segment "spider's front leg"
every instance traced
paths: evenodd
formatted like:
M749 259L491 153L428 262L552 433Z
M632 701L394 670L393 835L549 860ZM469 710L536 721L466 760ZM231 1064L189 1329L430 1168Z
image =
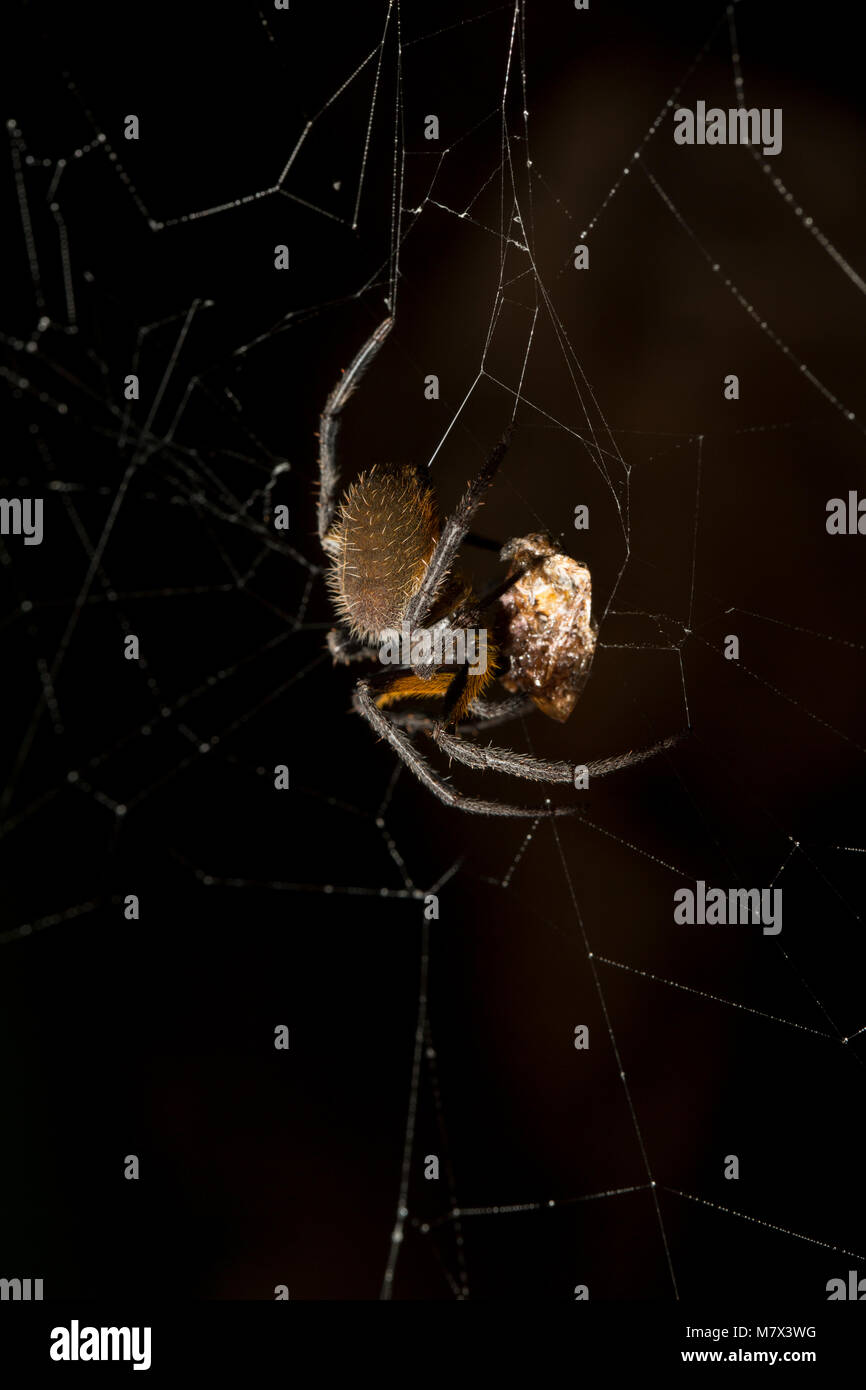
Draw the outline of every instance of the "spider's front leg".
M467 534L472 519L482 503L511 443L512 431L510 425L477 474L471 481L453 514L446 520L417 590L409 599L403 618L411 631L422 624L451 572L460 547ZM413 662L413 671L423 680L429 680L433 672L433 661Z

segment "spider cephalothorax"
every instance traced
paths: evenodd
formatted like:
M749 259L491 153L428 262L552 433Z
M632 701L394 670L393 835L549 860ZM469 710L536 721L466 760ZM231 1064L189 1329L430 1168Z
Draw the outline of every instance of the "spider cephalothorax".
M328 584L340 622L328 637L334 662L379 661L379 671L356 682L353 705L423 783L445 803L479 814L528 817L574 814L580 805L518 806L466 796L443 779L416 748L410 734L425 731L448 756L474 768L496 770L534 781L579 785L574 762L545 762L510 750L471 743L462 734L539 709L561 722L569 716L588 674L596 646L589 569L558 551L546 536L535 534L507 542L500 555L511 567L501 583L478 597L454 566L472 523L512 439L510 427L469 485L453 514L442 520L429 478L410 465L377 464L350 486L339 501L335 444L342 410L392 328L389 317L371 335L328 398L320 423L318 531L329 565ZM670 739L653 747L577 767L588 776L598 776L642 760L674 742ZM499 671L510 697L493 703L483 697ZM410 701L422 711L391 715L385 709Z

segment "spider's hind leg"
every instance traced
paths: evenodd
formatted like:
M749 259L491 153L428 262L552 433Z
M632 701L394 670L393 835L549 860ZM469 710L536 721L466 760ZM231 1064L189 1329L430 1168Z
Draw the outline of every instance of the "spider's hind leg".
M336 454L336 445L342 412L393 327L393 318L389 317L381 322L361 348L328 397L320 418L319 437L319 492L317 510L317 524L320 541L325 542L335 515L339 485L339 472Z
M353 703L356 710L380 736L386 740L400 759L428 790L445 804L470 813L491 816L534 819L578 814L581 808L577 806L538 806L512 805L468 796L458 791L441 777L415 748L410 739L377 705L371 694L367 680L360 680L355 687Z
M554 784L574 784L576 768L585 768L590 782L594 779L642 762L671 747L678 742L680 736L672 736L653 745L609 758L583 764L577 764L561 761L552 762L491 745L481 747L447 731L444 727L438 725L429 731L434 741L451 757L474 769L496 771L530 780Z

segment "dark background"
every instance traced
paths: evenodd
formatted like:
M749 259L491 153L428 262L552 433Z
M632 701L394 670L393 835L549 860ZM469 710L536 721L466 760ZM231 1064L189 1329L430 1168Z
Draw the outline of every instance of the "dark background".
M273 186L303 128L380 39L385 7L293 6L264 24L254 7L21 8L7 105L37 163L24 166L45 304L35 302L11 169L2 195L9 237L2 323L8 422L2 495L46 496L44 545L3 542L6 729L0 989L4 1066L2 1276L44 1277L46 1297L160 1293L176 1298L269 1299L280 1282L298 1299L378 1298L394 1223L417 1012L422 909L388 850L389 836L419 894L457 863L430 929L429 1017L437 1068L422 1068L406 1227L393 1296L447 1300L460 1285L459 1232L471 1298L568 1299L585 1282L593 1299L672 1299L673 1288L641 1154L585 947L632 970L595 964L653 1176L680 1295L825 1298L824 1284L858 1262L827 1247L865 1252L860 1124L866 1038L838 1041L866 1024L858 854L863 760L862 539L826 536L825 502L863 484L863 434L802 378L800 360L849 408L862 411L862 297L742 149L678 149L665 124L641 154L701 241L793 354L786 359L729 293L644 177L634 167L590 234L590 273L571 271L571 249L716 22L722 21L681 101L734 104L727 22L716 6L528 5L525 32L536 268L631 474L615 463L616 496L629 506L629 557L586 692L567 726L532 718L496 740L572 762L615 753L686 727L680 657L693 729L672 754L592 787L586 821L539 827L511 873L529 823L480 820L446 809L403 773L377 826L394 759L349 711L350 676L321 655L330 615L314 533L315 429L325 395L384 311L390 252L395 47L386 44L357 232L350 223L370 107L372 67L315 123L284 187L340 222L279 194L177 226L172 220ZM402 13L406 207L442 203L404 222L396 329L344 421L341 458L348 476L380 457L429 459L477 373L498 284L502 86L512 10L406 6ZM772 167L832 243L855 262L863 243L862 82L843 7L793 15L743 4L736 9L747 104L784 108L784 149ZM561 346L542 311L523 389L514 446L480 525L497 539L543 527L592 568L596 613L604 611L626 553L613 492L575 436L588 425ZM689 881L764 887L783 867L784 933L674 926L671 893ZM509 418L512 398L484 379L436 459L434 474L447 508ZM489 371L516 385L535 298L524 255L513 250ZM86 144L105 132L126 177L100 149L69 160L55 195L69 249L78 331L70 334L57 220L45 197L56 157ZM533 787L453 769L458 785L511 800L540 800ZM262 490L285 459L272 499L292 508L288 542L265 529ZM199 306L147 433L143 425L192 301ZM540 1202L540 1210L449 1218L448 1163L460 1209ZM75 603L125 474L134 463L82 609ZM123 430L122 378L140 372L143 396ZM506 104L509 137L523 137L520 93ZM145 664L122 660L124 633L139 635ZM719 655L729 632L741 636L740 666ZM422 122L438 112L443 138L427 149ZM570 529L576 503L590 505L590 533ZM291 792L276 793L270 768L290 765ZM573 1199L634 1184L643 1191L581 1203ZM422 1179L428 1153L444 1159L439 1184ZM291 272L272 269L278 242L291 245ZM291 1027L290 1053L272 1050L277 1023ZM141 117L140 142L121 137L126 113ZM442 400L423 401L427 373L440 375ZM576 1024L590 1025L589 1053L571 1047ZM125 894L141 896L141 920L123 919ZM694 608L688 635L699 450ZM722 399L727 373L739 374L741 400ZM141 1180L123 1180L128 1153L140 1156ZM523 198L525 145L511 138ZM729 1153L740 1156L739 1182L721 1176ZM484 556L471 560L480 581L496 572Z

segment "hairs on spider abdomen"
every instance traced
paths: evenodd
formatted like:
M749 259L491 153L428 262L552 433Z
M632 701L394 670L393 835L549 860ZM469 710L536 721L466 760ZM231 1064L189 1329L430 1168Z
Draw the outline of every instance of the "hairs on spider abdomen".
M362 641L372 641L383 631L400 627L409 600L421 582L439 536L439 516L434 490L412 465L377 464L347 489L325 545L333 561L326 579L337 611L354 635Z

